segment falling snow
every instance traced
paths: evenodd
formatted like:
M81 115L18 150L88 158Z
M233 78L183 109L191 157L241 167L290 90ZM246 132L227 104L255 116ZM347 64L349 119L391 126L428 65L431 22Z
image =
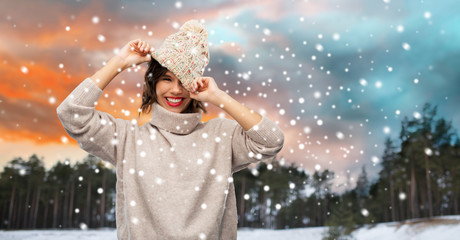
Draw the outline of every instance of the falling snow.
M445 56L459 50L450 25L442 21L438 9L425 1L414 3L411 9L398 5L397 1L383 0L374 6L363 4L359 18L342 5L339 12L345 17L333 25L319 17L304 15L303 9L277 9L277 21L270 20L269 14L254 14L251 19L243 17L236 11L218 21L203 18L210 27L210 40L211 64L204 70L205 75L215 76L219 86L237 100L273 119L285 132L287 140L281 154L289 160L304 164L304 168L310 171L329 169L340 172L347 168L359 168L364 161L374 168L370 171L376 176L381 160L383 137L393 137L399 133L401 121L405 116L422 119L420 104L423 100L451 104L459 99L450 91L439 97L444 90L432 91L435 84L444 84L458 90L458 85L450 85L440 72L439 68L449 68L443 61ZM36 57L43 53L43 49L38 49L36 40L27 40L19 43L21 50L17 56L26 56L14 61L5 55L0 61L2 68L18 74L12 87L17 95L28 92L51 109L64 100L63 87L80 81L80 68L88 68L87 72L94 72L107 57L106 53L117 53L113 40L121 41L120 36L127 36L112 27L125 22L113 15L80 15L73 11L74 17L65 16L55 35L69 41L50 52L55 60L48 66L59 81L37 84L36 74L42 74L39 68L46 63ZM117 83L102 96L98 108L137 124L138 104L142 96L138 95L143 86L139 74L146 69L144 65L127 70L121 85ZM151 44L159 42L164 34L144 18L126 27L131 35L148 39ZM174 13L181 14L194 8L187 2L173 1L168 4ZM162 31L178 30L182 22L176 15L164 20L166 27ZM4 18L11 29L15 31L22 27L18 17L11 12ZM204 150L203 155L189 158L194 165L203 166L212 156L211 152ZM321 2L322 9L318 10L318 16L324 11L335 17L339 5ZM210 141L221 145L226 136L213 136L204 133L199 136L202 141ZM42 22L32 24L37 27L29 32L51 30L55 27ZM4 105L6 100L0 99L0 116L15 116ZM130 168L128 173L142 178L150 173L145 169L141 170ZM210 169L208 173L220 181L231 181L214 169ZM44 119L39 117L43 109L36 108L36 116L26 115L30 119L37 119L35 124L43 123ZM71 145L68 137L59 132L56 139L61 143ZM23 122L10 123L21 131L30 131ZM79 33L79 21L88 26L88 32ZM435 151L429 148L421 148L427 157L432 157ZM260 153L248 152L247 157L253 159L261 159ZM148 159L151 152L144 150L139 152L140 157ZM307 7L319 2L310 0L299 6ZM165 183L166 179L156 178L154 184L160 185ZM167 167L176 170L180 165L168 162ZM108 127L113 123L102 118L101 124ZM221 109L209 116L225 116ZM150 133L150 141L158 141L156 133ZM361 209L361 213L365 218L371 213L366 209ZM147 143L136 141L136 147L145 147ZM401 192L398 197L403 202L406 198L406 194ZM32 109L38 106L33 102L26 105ZM202 9L194 9L197 15L204 13ZM191 54L198 54L200 49L191 49ZM47 84L54 84L55 89L47 89ZM179 148L164 148L168 153ZM259 174L256 169L250 171L255 177ZM120 144L115 136L112 145ZM244 200L250 200L251 196L245 193ZM278 210L282 208L282 204L274 203ZM139 223L139 219L131 218L132 223ZM98 188L98 194L104 194L104 189ZM87 229L86 223L81 223L80 228ZM266 184L263 191L270 191L270 187ZM208 207L204 202L200 207L204 210ZM206 240L206 235L202 233L198 237ZM429 97L425 97L427 89L431 91ZM289 188L301 187L290 183ZM160 4L148 3L156 8ZM74 119L83 117L75 113ZM90 46L97 43L97 50ZM287 18L283 16L292 16L292 22ZM135 207L136 203L132 201L130 205ZM438 46L448 46L445 50ZM77 207L75 213L81 212ZM447 107L442 111L449 112Z
M402 44L403 49L407 51L409 51L411 47L410 46L409 44L405 42L405 43Z
M106 39L104 35L100 34L97 36L98 41L102 43L106 41Z
M21 72L24 74L27 74L29 71L27 67L26 66L22 66L21 68Z

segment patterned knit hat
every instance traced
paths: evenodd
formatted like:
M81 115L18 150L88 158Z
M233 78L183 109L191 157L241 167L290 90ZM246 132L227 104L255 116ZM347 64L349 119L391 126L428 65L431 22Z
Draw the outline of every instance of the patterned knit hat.
M208 37L208 33L204 25L202 25L198 20L190 20L181 26L178 32L167 37L159 49L152 51L152 57L174 74L179 79L186 90L191 91L192 89L192 84L195 78L203 76L204 69L209 62Z

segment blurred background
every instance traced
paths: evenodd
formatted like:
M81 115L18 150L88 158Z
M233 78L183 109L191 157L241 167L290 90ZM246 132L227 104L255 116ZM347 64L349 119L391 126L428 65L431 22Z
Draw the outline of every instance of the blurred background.
M157 48L188 19L199 19L209 30L210 62L204 74L213 77L220 88L242 103L275 121L285 133L285 146L274 161L255 165L234 175L238 201L239 227L282 229L315 226L352 226L340 231L347 231L361 224L443 215L459 215L460 153L459 127L460 27L459 3L453 0L434 1L372 0L288 0L228 1L212 0L190 1L87 1L83 0L53 1L0 0L0 75L0 164L2 168L0 183L0 229L115 227L114 211L115 179L113 166L87 154L65 132L56 114L56 108L78 84L98 70L129 40L140 38ZM119 74L106 88L96 108L126 120L135 120L141 125L149 121L150 115L138 116L146 63ZM202 121L217 117L230 117L218 108L208 105L209 113L204 115Z

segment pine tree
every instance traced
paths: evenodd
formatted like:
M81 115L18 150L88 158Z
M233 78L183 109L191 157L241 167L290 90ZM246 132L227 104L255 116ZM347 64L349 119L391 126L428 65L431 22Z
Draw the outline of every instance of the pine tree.
M353 212L351 206L352 206L352 202L346 200L344 201L342 200L339 204L335 205L333 209L329 218L327 219L326 224L328 226L327 230L323 234L323 240L344 240L353 239L352 233L356 228L356 212Z

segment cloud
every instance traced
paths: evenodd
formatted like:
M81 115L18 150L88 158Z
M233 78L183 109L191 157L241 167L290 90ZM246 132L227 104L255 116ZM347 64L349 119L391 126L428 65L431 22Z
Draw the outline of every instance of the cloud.
M56 112L55 108L49 104L44 104L39 102L35 102L23 99L13 99L11 100L3 95L0 95L1 105L0 117L1 121L0 129L2 129L2 135L1 137L3 141L20 142L18 141L30 140L36 143L41 143L58 142L61 135L61 129L58 128L59 125L57 121Z

